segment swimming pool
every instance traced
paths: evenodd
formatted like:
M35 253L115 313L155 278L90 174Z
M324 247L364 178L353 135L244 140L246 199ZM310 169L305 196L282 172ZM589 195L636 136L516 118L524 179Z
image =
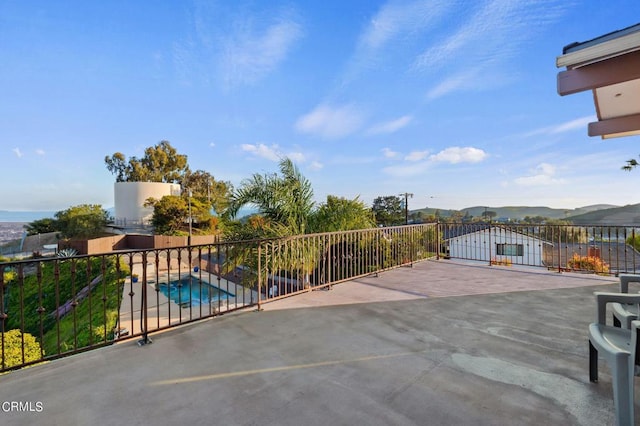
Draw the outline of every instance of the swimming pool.
M220 300L225 300L234 295L200 280L195 277L186 277L168 283L162 283L158 284L159 291L177 304L181 305L189 303L193 306L199 306L200 304L217 302Z

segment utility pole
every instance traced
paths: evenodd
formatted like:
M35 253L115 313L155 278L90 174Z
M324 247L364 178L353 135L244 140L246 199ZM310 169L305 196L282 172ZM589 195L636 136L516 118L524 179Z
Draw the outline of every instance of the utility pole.
M405 202L404 200L405 208L405 225L409 224L408 223L408 198L412 198L414 194L412 193L405 192L405 193L400 194L400 196L404 196Z
M192 228L192 222L191 203L192 191L190 188L188 191L188 204L189 224L188 245L189 246L191 246Z

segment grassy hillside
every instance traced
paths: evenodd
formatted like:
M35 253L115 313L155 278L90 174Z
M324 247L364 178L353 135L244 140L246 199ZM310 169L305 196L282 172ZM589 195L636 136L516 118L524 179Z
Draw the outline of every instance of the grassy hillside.
M90 266L85 259L60 261L57 268L53 262L41 262L39 271L27 271L24 278L24 285L20 286L17 280L9 283L5 296L6 308L9 313L5 326L7 330L20 329L38 338L43 337L41 343L46 355L52 355L112 339L114 328L117 320L119 297L122 291L123 282L122 275L127 273L124 265L120 270L121 277L117 276L114 257L106 258L104 266L99 258L92 259ZM73 297L92 280L101 275L102 271L106 273L90 293L80 300L76 306L58 319L54 314L58 307L73 301ZM43 277L38 280L39 273Z
M474 217L482 217L485 210L496 212L495 218L508 218L512 220L519 220L528 216L533 217L539 216L554 219L565 219L604 210L614 210L620 207L604 204L600 204L571 209L557 209L541 206L536 206L532 207L526 206L515 206L493 207L477 206L465 208L460 211L463 215L467 213ZM457 210L430 208L412 210L411 213L420 211L428 215L433 215L437 210L442 217L449 217Z
M634 204L621 207L603 209L569 217L568 219L577 225L636 225L640 224L640 204Z

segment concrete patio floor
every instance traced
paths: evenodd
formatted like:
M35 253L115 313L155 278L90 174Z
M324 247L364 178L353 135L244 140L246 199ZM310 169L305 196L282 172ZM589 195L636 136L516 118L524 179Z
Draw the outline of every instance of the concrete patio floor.
M140 347L132 340L0 376L0 424L7 425L379 425L613 425L613 404L609 368L601 361L599 384L588 382L587 324L595 317L593 290L616 291L617 278L446 261L430 261L337 285L328 291L316 291L263 305L265 310L232 313L151 336L154 343ZM33 411L11 410L10 402L20 402Z

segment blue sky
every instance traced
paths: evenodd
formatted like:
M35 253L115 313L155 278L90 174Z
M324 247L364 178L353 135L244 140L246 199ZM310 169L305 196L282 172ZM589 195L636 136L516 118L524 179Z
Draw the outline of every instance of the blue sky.
M622 205L640 203L640 170L629 173L620 170L627 159L640 155L640 136L605 140L587 137L587 123L596 119L590 92L561 97L556 93L556 59L564 47L640 22L639 0L597 1L546 0L532 1L372 1L111 1L105 2L0 0L0 145L4 183L0 188L0 210L61 210L84 202L112 207L114 176L107 171L103 158L116 152L141 157L144 149L166 139L181 153L187 155L191 170L204 170L235 185L255 173L276 172L279 157L289 156L312 183L318 203L329 194L371 202L377 196L413 193L408 207L460 208L475 206L542 205L561 209L601 203Z

